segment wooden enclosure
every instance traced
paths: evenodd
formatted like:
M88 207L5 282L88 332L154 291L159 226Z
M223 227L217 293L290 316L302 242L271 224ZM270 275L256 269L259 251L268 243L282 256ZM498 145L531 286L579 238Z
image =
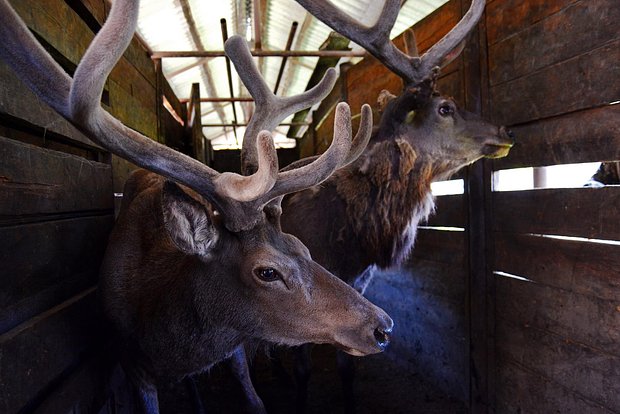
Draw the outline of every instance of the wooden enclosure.
M620 413L620 354L617 346L620 335L620 187L555 189L492 192L492 172L504 169L600 161L620 160L620 70L620 8L614 0L582 0L538 1L488 0L485 16L461 57L443 69L438 89L471 111L480 113L497 124L509 126L517 135L517 144L506 159L480 161L453 178L465 178L465 195L437 196L437 212L420 231L411 259L403 270L382 274L367 295L394 317L398 330L389 355L432 380L448 394L468 402L472 412L524 413L571 412ZM301 146L302 157L329 145L334 105L345 99L356 112L364 102L374 104L382 88L398 94L401 81L372 57L344 71L333 93L314 114L314 124ZM468 1L452 0L414 27L420 51L428 49L452 27L468 7ZM402 37L394 42L402 46Z
M98 270L114 220L114 193L121 193L125 179L134 166L100 149L35 97L0 60L0 275L3 287L0 299L0 409L2 413L25 412L120 412L127 391L123 387L123 374L118 370L110 372L106 354L105 328L99 316L96 291ZM158 141L191 153L185 129L163 106L163 96L185 118L184 109L141 44L134 40L107 81L102 101L104 108L127 125ZM105 19L109 6L105 0L75 1L52 0L38 1L16 1L10 2L35 35L68 73L73 73L82 55Z
M488 0L485 15L461 56L442 71L439 88L463 106L515 131L518 143L507 158L476 163L454 177L465 179L465 194L437 197L437 213L419 231L415 249L405 268L379 275L368 296L396 319L395 339L388 355L411 370L421 373L448 396L465 402L472 413L620 413L620 186L492 192L492 172L504 169L620 159L620 104L620 68L620 8L616 0ZM103 325L96 306L97 272L114 219L114 192L119 193L132 166L100 149L33 96L0 61L0 274L3 288L0 297L0 412L27 412L125 412L128 399L122 372L108 365ZM180 103L143 47L135 39L107 82L103 106L127 125L160 142L211 163L211 152L193 120L199 107L196 93L190 110ZM11 0L12 5L65 69L71 73L109 11L106 0ZM355 113L366 102L374 104L382 88L398 93L401 81L371 57L343 71L334 90L314 114L312 128L298 148L302 157L320 152L330 143L334 104L345 99ZM414 27L421 52L430 47L455 25L469 5L468 0L452 0ZM233 169L236 153L220 159L222 169ZM181 125L163 105L163 95L185 125Z

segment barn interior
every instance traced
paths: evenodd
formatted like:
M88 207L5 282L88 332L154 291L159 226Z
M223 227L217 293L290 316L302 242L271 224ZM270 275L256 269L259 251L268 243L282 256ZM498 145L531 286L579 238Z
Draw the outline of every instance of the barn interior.
M391 316L395 324L389 348L383 353L357 358L354 394L358 413L620 413L620 96L620 6L616 0L487 0L485 11L461 54L441 70L436 88L464 108L514 132L516 143L505 158L479 160L433 186L436 209L419 227L413 251L401 266L377 272L364 295ZM4 413L131 413L135 403L127 377L115 358L98 299L98 274L128 175L137 167L97 145L33 94L0 56L0 340L0 411ZM325 152L332 140L336 103L349 103L356 132L363 103L371 104L376 125L381 117L377 100L383 89L399 95L403 81L380 61L318 21L292 0L215 1L177 0L142 0L137 34L107 80L101 100L104 109L132 129L221 171L240 172L240 142L253 112L253 102L223 52L223 39L238 33L247 39L268 84L282 97L297 94L316 84L330 66L339 71L334 89L319 105L286 118L273 132L280 165ZM64 70L71 75L112 8L109 0L7 0L37 39ZM407 28L413 29L421 55L439 41L469 10L471 0L404 0L391 37L398 48L405 49ZM292 350L261 344L251 358L252 380L269 413L295 413L296 388ZM334 347L318 344L314 349L306 413L342 413L345 409ZM197 377L196 385L207 413L244 412L242 391L225 361ZM191 413L197 410L185 382L158 383L161 413ZM372 24L380 14L384 1L332 0L334 4L363 23Z

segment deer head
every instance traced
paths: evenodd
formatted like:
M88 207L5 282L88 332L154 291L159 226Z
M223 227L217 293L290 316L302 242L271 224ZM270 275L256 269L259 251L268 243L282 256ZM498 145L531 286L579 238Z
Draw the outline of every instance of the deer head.
M405 33L405 48L409 53L399 51L389 37L400 8L401 0L386 0L382 13L375 24L368 28L352 19L326 0L296 0L300 4L321 21L363 47L383 64L402 79L404 88L398 97L384 90L378 100L383 110L376 140L406 139L418 154L443 163L448 174L483 157L504 157L514 143L514 135L504 127L494 126L472 113L459 108L453 99L441 95L435 91L435 84L440 68L445 67L461 53L465 44L465 39L478 22L483 12L485 0L473 0L469 9L458 24L423 55L419 57L413 31L409 30Z
M47 54L5 0L0 0L0 55L38 96L95 142L111 152L159 175L140 171L127 182L125 199L104 260L101 287L105 307L121 336L136 343L135 348L146 355L153 371L183 375L200 370L224 358L244 339L255 338L293 345L308 342L331 343L353 354L362 355L381 351L387 343L392 321L386 314L312 260L308 251L299 240L280 231L280 204L282 196L320 183L351 158L351 133L349 108L344 103L338 106L333 144L323 155L311 163L292 170L280 172L271 134L261 126L278 124L277 118L313 104L327 94L333 85L335 74L329 73L317 87L298 97L268 100L276 106L258 110L246 135L255 171L249 176L218 172L199 162L160 144L126 127L101 108L99 103L105 80L132 38L137 21L139 1L115 0L108 18L88 49L72 79ZM250 90L262 91L264 84L242 39L233 36L227 44L227 51L237 66ZM353 145L354 150L368 141L371 119L367 116ZM268 111L277 107L277 114Z

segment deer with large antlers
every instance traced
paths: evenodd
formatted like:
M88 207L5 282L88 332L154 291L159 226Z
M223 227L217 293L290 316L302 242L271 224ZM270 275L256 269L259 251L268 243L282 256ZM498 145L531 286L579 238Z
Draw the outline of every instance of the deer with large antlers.
M321 157L302 167L280 172L269 128L280 122L273 119L309 106L323 98L332 87L336 76L330 72L316 88L296 97L277 99L262 93L276 113L264 113L256 119L251 130L256 169L252 175L221 174L126 127L102 109L99 102L105 80L131 40L137 23L138 0L115 0L109 16L71 78L47 55L6 0L0 0L0 55L40 98L102 147L152 172L140 170L129 178L117 223L112 233L101 270L100 292L105 313L111 322L121 351L123 364L134 387L142 412L158 413L156 378L178 379L203 371L229 356L244 361L242 343L247 340L262 340L290 345L312 342L333 344L351 355L364 355L383 351L393 324L388 315L314 261L301 241L280 231L280 203L283 196L321 183L337 168L350 163L368 141L372 122L367 113L351 150L350 113L347 104L338 105L333 143ZM249 52L243 40L234 36L227 44L227 51L234 60L240 55L248 63ZM252 63L249 68L238 68L250 90L263 86ZM264 408L258 399L252 408L263 413ZM246 391L254 393L250 383Z
M353 20L326 0L295 0L321 21L363 47L402 79L404 88L398 97L383 91L380 97L383 108L380 124L373 133L372 142L356 162L341 168L322 184L285 197L282 206L282 229L298 237L309 249L313 258L363 294L378 268L388 268L402 263L412 249L418 223L426 219L435 209L430 187L431 182L446 179L461 168L483 157L493 158L506 156L514 141L511 131L486 122L476 115L458 108L453 100L436 93L435 84L440 68L445 66L460 54L464 47L466 37L476 25L483 12L485 4L484 0L474 0L461 21L445 36L422 56L418 56L413 32L407 32L407 47L414 55L404 54L388 38L400 8L401 0L386 0L381 16L372 27L366 27ZM300 347L297 354L298 409L304 411L310 368L308 347ZM338 363L343 380L346 410L351 413L354 409L352 384L354 368L351 358L339 352ZM313 159L298 161L294 166L304 165ZM244 157L245 162L255 162L256 157Z

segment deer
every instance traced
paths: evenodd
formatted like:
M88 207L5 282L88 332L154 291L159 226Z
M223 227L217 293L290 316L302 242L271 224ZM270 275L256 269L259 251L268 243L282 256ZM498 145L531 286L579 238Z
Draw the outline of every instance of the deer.
M277 98L263 94L271 106L265 118L256 117L251 138L255 144L256 172L249 174L220 173L194 159L158 143L122 124L100 106L100 97L108 75L131 41L137 23L139 0L115 0L108 17L81 60L73 77L68 76L41 46L6 0L0 0L0 55L35 94L99 146L143 168L133 173L126 183L122 205L101 265L99 289L103 311L110 323L123 367L135 392L137 407L142 413L158 413L157 381L162 378L177 380L202 372L226 358L245 360L243 344L248 341L266 341L292 346L310 342L331 344L355 356L381 352L388 344L393 322L387 314L312 259L307 248L296 237L282 232L280 222L282 197L322 183L337 168L353 162L368 142L373 122L366 109L359 132L352 141L350 108L344 103L338 105L333 142L323 155L301 167L280 171L271 132L263 128L287 112L310 106L326 96L336 80L332 71L314 89L295 97ZM230 55L250 56L244 41L238 37L230 37L226 50ZM251 408L256 412L266 411L259 399ZM251 86L261 90L263 84L250 79ZM246 391L255 393L250 384Z
M453 29L420 57L412 30L405 32L407 54L399 50L388 37L400 9L401 0L386 0L380 16L373 26L367 27L357 22L326 0L296 0L306 10L328 26L361 46L402 79L404 90L397 96L383 90L378 99L382 111L379 124L372 133L371 142L355 161L340 168L321 184L286 196L282 203L281 225L283 230L298 237L308 248L315 260L364 295L377 270L399 266L407 258L413 247L419 223L424 221L434 212L434 200L430 183L447 179L460 169L482 158L497 158L506 156L514 143L514 134L504 126L495 126L472 113L459 108L454 100L439 93L435 84L441 68L446 66L463 51L466 37L476 25L484 10L485 0L473 0L468 11ZM303 413L307 398L307 386L310 375L310 346L304 345L296 350L297 411ZM353 387L354 369L353 358L338 351L338 369L342 377L346 412L355 412ZM246 171L256 171L256 158L252 152L253 144L244 141L242 159ZM316 156L295 162L288 168L297 168L314 160Z

